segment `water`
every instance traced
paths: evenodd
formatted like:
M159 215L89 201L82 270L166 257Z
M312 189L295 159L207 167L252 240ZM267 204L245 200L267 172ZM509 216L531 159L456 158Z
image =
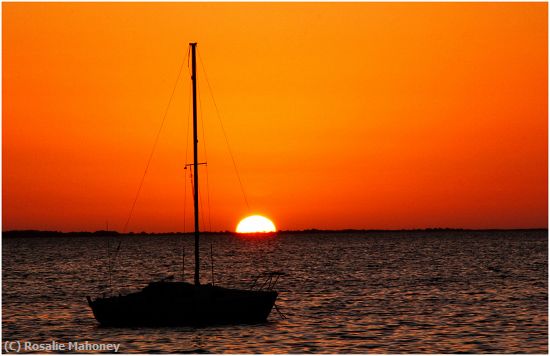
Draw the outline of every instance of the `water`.
M121 352L314 353L438 353L474 352L479 353L548 353L548 240L546 231L466 232L436 232L409 233L285 234L261 240L244 240L229 236L206 236L203 240L203 283L210 282L210 242L214 247L215 282L228 286L246 287L259 271L283 270L289 274L278 282L279 298L277 303L287 320L272 311L268 323L259 325L195 328L107 328L98 326L87 305L85 295L95 296L107 284L107 237L3 238L3 273L2 340L46 342L92 341L102 343L120 343ZM171 273L180 279L182 242L186 250L185 272L187 280L192 280L192 239L173 236L159 237L135 236L123 238L113 282L120 289L135 289Z

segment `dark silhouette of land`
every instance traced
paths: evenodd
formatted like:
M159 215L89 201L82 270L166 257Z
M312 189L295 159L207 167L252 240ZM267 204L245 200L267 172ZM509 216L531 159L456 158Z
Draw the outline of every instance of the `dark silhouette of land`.
M194 235L194 232L134 232L122 233L112 230L100 230L92 232L86 231L65 232L57 231L29 230L9 230L7 231L2 231L2 237L6 238L19 237L75 237L98 236L153 236ZM452 228L426 228L424 229L396 229L392 230L374 229L351 229L329 230L315 229L293 230L279 230L277 234L315 234L319 233L326 234L351 233L394 233L398 232L423 233L446 232L494 232L517 231L548 231L548 228L505 229L474 229ZM200 232L204 235L233 235L236 233L229 231L218 231L214 232Z

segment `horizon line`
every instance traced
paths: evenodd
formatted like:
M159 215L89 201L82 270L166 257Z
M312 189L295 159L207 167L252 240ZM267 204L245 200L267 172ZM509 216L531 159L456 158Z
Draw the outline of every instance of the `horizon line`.
M276 233L331 233L354 232L423 232L458 231L521 231L544 230L548 230L548 227L511 228L445 228L437 227L435 228L422 228L400 229L357 229L353 228L337 229L322 229L314 228L291 230L277 230ZM56 234L67 235L98 235L105 234L126 236L124 235L194 235L193 231L184 232L180 231L160 232L149 232L145 231L137 232L120 232L116 230L104 230L104 229L93 231L68 231L50 230L28 229L16 229L12 230L2 230L2 235L6 234L11 235L15 234L19 235L25 233L39 235L52 235ZM217 231L201 231L200 234L235 234L236 232L228 230L221 230Z

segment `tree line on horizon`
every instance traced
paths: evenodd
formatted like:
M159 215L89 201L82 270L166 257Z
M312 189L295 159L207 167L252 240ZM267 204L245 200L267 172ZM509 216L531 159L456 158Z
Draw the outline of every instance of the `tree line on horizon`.
M193 235L195 232L132 232L122 233L112 230L84 231L66 232L46 230L30 230L12 230L2 231L2 237L46 237L93 236L103 237L106 236L161 236L184 235ZM425 232L480 231L516 231L549 230L545 228L509 229L475 229L453 228L425 228L423 229L314 229L292 230L280 230L276 233L308 234L315 233L361 233L370 232L383 233L406 232ZM209 235L227 235L236 233L227 230L214 232L204 231L200 234Z

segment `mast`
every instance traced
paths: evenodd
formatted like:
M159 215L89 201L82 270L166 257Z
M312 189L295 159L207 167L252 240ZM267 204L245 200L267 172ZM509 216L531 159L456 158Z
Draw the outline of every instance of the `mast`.
M199 201L198 160L198 149L197 120L197 105L196 62L196 47L197 43L190 43L192 58L192 74L193 108L193 143L194 159L193 163L194 183L194 225L195 247L194 252L195 258L194 285L200 285L199 272L200 263L199 248Z

